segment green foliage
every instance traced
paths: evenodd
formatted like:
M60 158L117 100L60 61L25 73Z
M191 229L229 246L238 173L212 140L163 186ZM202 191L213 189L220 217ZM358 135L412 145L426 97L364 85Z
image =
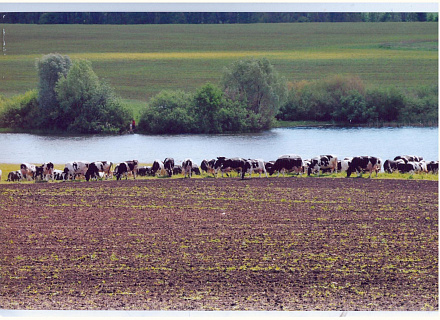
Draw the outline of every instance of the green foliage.
M69 57L55 53L46 55L41 58L36 60L36 64L39 80L38 88L39 92L39 104L43 112L40 120L44 126L52 122L57 112L59 106L56 95L55 87L59 79L66 76L71 65L71 61Z
M142 132L159 134L164 133L187 133L192 132L194 122L190 114L190 107L192 103L192 96L180 90L174 91L165 90L161 92L150 100L150 103L141 115L138 126L138 130Z
M91 62L84 60L79 60L74 62L66 77L61 77L58 82L55 89L60 106L57 111L53 125L58 129L66 130L70 132L87 133L112 133L119 132L127 128L132 117L117 98L110 87L106 83L102 83L92 69Z
M361 79L352 76L346 77L336 76L328 79L313 82L301 81L291 85L287 101L281 108L277 118L286 121L332 121L356 124L375 122L395 122L431 124L437 123L438 109L438 99L437 86L431 87L423 87L405 94L402 90L395 87L383 88L377 88L366 90Z
M33 90L25 93L25 94L16 96L9 99L0 99L0 126L3 127L11 128L18 131L25 129L34 129L39 127L38 119L40 112L38 105L38 94L37 90Z
M287 85L285 79L280 77L278 73L267 59L252 59L238 60L224 70L221 81L226 97L230 99L247 105L248 110L258 116L258 129L267 129L271 127L274 117L278 112L281 105L283 104L287 94Z

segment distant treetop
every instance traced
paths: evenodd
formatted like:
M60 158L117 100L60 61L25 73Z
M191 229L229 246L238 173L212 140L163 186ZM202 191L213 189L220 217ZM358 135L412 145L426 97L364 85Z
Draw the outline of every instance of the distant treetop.
M103 12L51 12L47 13L39 12L9 12L7 13L0 13L2 23L39 24L225 24L248 23L273 23L316 22L402 22L427 21L438 22L438 13L396 12L374 12L370 13L366 12L359 13L343 12L312 12L308 13L300 12L272 12L268 13L254 12L138 12L111 12L107 13Z

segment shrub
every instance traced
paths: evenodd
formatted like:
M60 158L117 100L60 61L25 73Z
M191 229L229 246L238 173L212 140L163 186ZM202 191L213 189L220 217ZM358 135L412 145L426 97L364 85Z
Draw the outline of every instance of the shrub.
M38 94L37 90L33 90L25 93L25 94L16 96L10 99L3 99L2 104L2 110L0 116L0 126L19 130L34 129L39 127L39 123L38 120L40 112L38 105Z

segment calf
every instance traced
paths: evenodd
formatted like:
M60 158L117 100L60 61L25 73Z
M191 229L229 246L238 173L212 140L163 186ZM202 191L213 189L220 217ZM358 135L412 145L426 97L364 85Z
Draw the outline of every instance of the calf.
M321 169L322 171L326 170L330 170L331 173L336 172L337 172L338 162L337 157L332 155L321 155L318 157L314 157L316 158L311 159L311 163L308 168L308 175L309 177L311 173L315 173L317 172L319 177Z
M376 177L381 168L381 161L379 158L370 156L361 156L359 157L354 157L351 161L347 170L347 177L350 177L351 173L356 172L358 176L363 172L368 171L369 171L369 178L371 178L371 175L374 170L376 173Z
M175 164L174 163L174 159L172 158L165 158L164 163L163 161L164 167L164 168L168 174L169 178L170 177L173 175L173 169Z
M274 164L270 170L268 170L270 175L274 175L272 174L276 171L278 171L278 177L281 171L284 177L285 172L291 172L293 171L298 174L302 174L303 170L303 161L301 157L297 155L282 155L276 160Z

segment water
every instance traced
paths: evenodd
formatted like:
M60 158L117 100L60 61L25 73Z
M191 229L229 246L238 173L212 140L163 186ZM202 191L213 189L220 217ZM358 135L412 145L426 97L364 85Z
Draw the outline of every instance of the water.
M332 154L340 158L350 156L367 155L380 157L383 161L399 155L408 154L422 156L426 160L438 160L438 128L403 127L405 128L279 128L255 134L191 135L143 135L139 134L114 136L88 135L66 136L56 136L25 134L0 134L0 163L19 163L26 162L38 164L50 161L57 164L63 164L69 161L80 160L88 161L109 160L115 163L132 159L136 159L143 163L151 163L156 159L162 160L167 157L174 157L176 164L188 157L199 163L204 159L210 159L218 156L252 158L260 158L267 161L276 160L278 156L285 154L297 154L306 159L322 154Z

